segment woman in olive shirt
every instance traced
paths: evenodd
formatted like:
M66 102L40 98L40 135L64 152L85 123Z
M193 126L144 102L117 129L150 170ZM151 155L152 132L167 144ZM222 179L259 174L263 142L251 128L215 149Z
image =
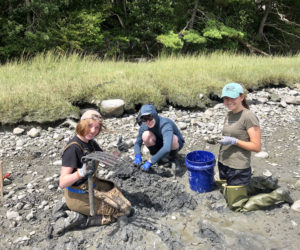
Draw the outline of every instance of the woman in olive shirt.
M230 83L225 85L222 91L222 96L224 104L229 111L226 116L222 133L222 138L216 141L221 144L219 153L218 166L220 179L224 181L227 184L223 184L225 197L230 208L236 211L247 211L259 209L263 207L269 206L279 201L285 201L292 202L288 194L288 190L278 189L269 194L262 194L248 198L247 191L247 184L249 188L252 173L250 164L251 152L259 152L261 149L261 133L258 119L254 113L250 110L245 98L243 87L237 83Z

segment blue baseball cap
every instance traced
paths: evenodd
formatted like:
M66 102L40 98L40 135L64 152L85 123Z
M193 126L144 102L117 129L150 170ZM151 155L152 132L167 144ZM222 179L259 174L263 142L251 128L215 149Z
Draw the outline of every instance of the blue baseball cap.
M236 83L229 83L225 85L222 90L222 94L221 98L226 97L233 98L237 98L240 94L244 93L243 88L240 84Z
M140 112L141 116L144 116L152 114L152 115L156 115L157 113L157 112L154 106L150 104L147 104L143 105Z

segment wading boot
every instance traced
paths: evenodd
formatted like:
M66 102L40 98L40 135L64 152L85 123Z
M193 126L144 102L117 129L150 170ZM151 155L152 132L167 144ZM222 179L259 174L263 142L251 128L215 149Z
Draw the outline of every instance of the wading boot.
M255 176L257 177L252 177L250 182L247 187L249 197L250 196L255 195L261 193L269 193L278 188L278 180L276 177L268 176L270 177L260 176Z
M117 219L112 216L108 215L97 215L92 217L90 216L88 217L86 225L88 227L96 226L107 225L115 222Z
M279 188L270 193L259 194L251 197L249 199L244 205L242 209L240 211L244 212L257 210L268 207L277 203L282 202L286 202L290 204L294 203L293 202L292 198L290 197L290 193L288 189L284 188Z
M180 157L178 153L178 150L172 150L169 154L170 160L172 164L172 168L175 174L175 175L179 174L181 170L181 166Z
M58 220L61 217L66 217L68 216L66 212L68 210L69 210L64 199L60 200L62 201L57 202L53 209L52 214L54 221Z
M53 228L53 235L55 235L59 236L63 234L67 231L74 229L81 229L86 228L87 224L87 216L84 215L77 212L71 211L69 211L67 212L68 216L67 218L62 218L64 217L59 218L55 223L54 227Z
M248 200L247 190L246 186L243 185L239 186L229 186L226 184L224 184L222 185L224 189L223 193L229 208L234 211L241 211L239 210L243 208L244 202L245 204Z
M223 184L227 184L225 183L228 181L220 179L215 179L215 183L216 187L220 190L221 193L224 193L224 189Z

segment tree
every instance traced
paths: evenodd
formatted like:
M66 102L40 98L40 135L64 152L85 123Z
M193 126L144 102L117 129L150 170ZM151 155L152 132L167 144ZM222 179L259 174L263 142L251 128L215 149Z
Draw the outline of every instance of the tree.
M257 9L260 14L261 18L259 26L256 37L257 40L264 44L267 48L270 53L275 52L279 52L281 53L289 51L291 46L296 49L292 50L296 52L299 50L300 46L295 44L299 44L300 38L300 1L294 0L288 0L284 1L280 0L263 0L259 1L255 1Z

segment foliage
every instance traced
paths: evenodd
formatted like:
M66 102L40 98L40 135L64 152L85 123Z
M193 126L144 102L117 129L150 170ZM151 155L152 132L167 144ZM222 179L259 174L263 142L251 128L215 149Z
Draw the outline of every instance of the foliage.
M197 31L193 30L187 30L189 31L184 31L183 34L184 35L183 38L184 41L189 43L198 44L205 44L207 41L207 39L199 34Z
M167 48L171 50L171 52L175 52L181 49L183 45L183 43L179 37L178 34L174 34L174 33L175 32L171 31L166 35L161 35L157 37L157 40L161 43Z
M300 34L299 30L300 16L300 0L216 0L212 1L196 0L144 0L118 0L114 1L92 0L53 0L49 1L39 0L11 0L9 1L0 1L0 61L5 62L15 58L20 58L25 55L29 58L41 52L55 49L61 53L76 51L88 54L92 54L105 58L155 57L165 51L186 54L198 53L210 51L231 50L240 52L268 54L298 54L300 47Z

